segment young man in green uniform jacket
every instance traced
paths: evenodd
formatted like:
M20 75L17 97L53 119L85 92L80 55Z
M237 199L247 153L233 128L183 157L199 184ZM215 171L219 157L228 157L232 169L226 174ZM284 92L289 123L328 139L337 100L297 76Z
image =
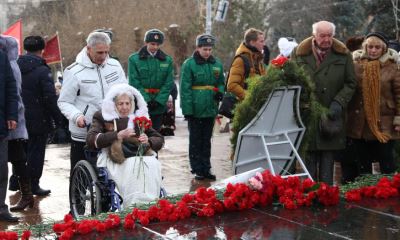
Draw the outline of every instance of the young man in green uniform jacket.
M164 40L164 35L159 29L152 29L146 32L144 40L145 44L139 51L131 55L129 58L128 68L129 84L140 91L148 105L150 117L153 123L153 128L160 132L162 121L162 115L166 109L166 105L173 83L173 62L172 58L162 51L160 48Z
M219 103L222 99L224 88L224 83L223 66L220 60L211 55L212 49L215 43L215 39L213 36L204 34L197 37L196 42L196 49L192 57L186 59L181 68L180 91L182 113L188 121L189 137L189 157L192 173L196 174L195 177L198 180L208 179L215 180L217 177L210 172L211 166L210 162L211 150L211 140L215 118L218 113L218 107Z

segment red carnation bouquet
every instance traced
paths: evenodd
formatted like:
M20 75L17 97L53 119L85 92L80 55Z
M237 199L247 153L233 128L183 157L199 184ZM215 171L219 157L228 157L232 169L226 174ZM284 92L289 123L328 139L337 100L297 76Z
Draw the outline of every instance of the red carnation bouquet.
M144 134L147 129L151 128L152 124L151 120L144 116L140 116L142 117L135 117L133 120L134 124L135 124L138 126L139 130L139 136L143 134ZM143 155L146 149L143 143L140 143L138 149L136 157L139 157L140 162L139 165L139 169L137 178L139 178L141 170L143 170L143 174L144 172L144 166L148 167L146 163L145 163L143 159ZM135 158L135 162L136 160L138 158ZM145 186L145 182L144 180L144 184Z
M288 58L282 55L279 56L271 61L271 64L275 66L275 67L282 68L283 68L284 64L288 61Z

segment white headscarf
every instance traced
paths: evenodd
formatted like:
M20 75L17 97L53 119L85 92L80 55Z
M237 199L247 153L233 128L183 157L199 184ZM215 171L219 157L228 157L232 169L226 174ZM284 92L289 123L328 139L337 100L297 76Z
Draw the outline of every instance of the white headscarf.
M118 96L125 94L133 98L133 100L136 99L137 104L137 108L135 112L133 112L135 108L134 101L132 101L132 113L128 116L131 118L144 116L149 118L147 104L144 99L140 92L136 89L128 84L124 83L120 83L122 84L117 84L113 85L107 93L103 101L101 111L102 109L102 115L105 121L109 121L120 118L114 100Z

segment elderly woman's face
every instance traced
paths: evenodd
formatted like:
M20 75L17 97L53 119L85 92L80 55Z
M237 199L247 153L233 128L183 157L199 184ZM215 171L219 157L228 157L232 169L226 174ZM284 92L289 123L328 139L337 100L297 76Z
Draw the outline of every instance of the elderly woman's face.
M117 97L116 103L116 107L119 114L121 118L126 117L129 115L132 107L132 103L130 97L126 95L121 95Z

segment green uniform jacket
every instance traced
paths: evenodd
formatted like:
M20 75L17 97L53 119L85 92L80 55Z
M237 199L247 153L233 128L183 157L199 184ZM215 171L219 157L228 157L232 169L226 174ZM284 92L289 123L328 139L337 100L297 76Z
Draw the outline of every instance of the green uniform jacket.
M216 90L223 94L224 88L224 83L223 66L220 60L211 56L206 60L199 55L197 51L192 56L184 61L181 69L180 88L181 107L183 115L190 115L197 118L206 118L210 117L214 118L218 113L218 103L214 98ZM214 90L211 88L219 88Z
M165 112L166 105L173 83L173 61L171 57L167 55L159 49L153 58L148 52L146 46L145 46L129 57L128 70L129 84L139 90L143 96L146 102L154 100L160 105L155 109L148 112L152 115L161 114Z
M315 84L315 88L317 100L324 106L328 108L333 100L337 101L343 108L343 113L342 118L343 128L341 132L334 137L330 138L323 137L320 132L319 124L312 126L317 129L314 131L317 136L310 136L310 144L307 150L337 150L344 149L345 145L345 125L344 123L347 104L351 100L357 84L355 78L354 67L351 55L345 45L334 38L331 50L318 68L316 62L312 49L313 36L302 41L296 49L292 53L291 59L295 61L307 71L311 79Z

